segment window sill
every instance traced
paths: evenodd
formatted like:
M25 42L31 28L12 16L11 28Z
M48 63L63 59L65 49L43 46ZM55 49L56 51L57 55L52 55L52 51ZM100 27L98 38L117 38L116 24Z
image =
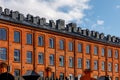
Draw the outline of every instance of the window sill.
M14 40L14 43L19 44L22 42L15 42Z
M12 61L15 63L22 63L19 61Z

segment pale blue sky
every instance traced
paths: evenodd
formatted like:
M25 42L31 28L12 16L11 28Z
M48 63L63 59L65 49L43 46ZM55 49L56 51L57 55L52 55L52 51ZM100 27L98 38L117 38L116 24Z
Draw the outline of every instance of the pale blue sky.
M61 18L66 20L66 25L69 22L76 22L78 26L80 26L82 28L87 28L91 30L95 30L96 31L105 33L106 35L109 34L114 35L120 37L120 30L119 32L120 26L120 0L0 0L0 5L4 8L11 8L9 9L20 11L20 12L25 14L29 13L35 16L46 17L48 21L50 19L51 19L55 20Z

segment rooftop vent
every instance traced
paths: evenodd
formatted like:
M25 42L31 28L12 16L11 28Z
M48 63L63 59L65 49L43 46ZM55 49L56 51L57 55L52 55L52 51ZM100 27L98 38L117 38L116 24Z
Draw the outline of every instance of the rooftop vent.
M9 16L10 14L10 10L7 8L5 8L4 11L4 15Z
M65 20L59 19L57 20L56 21L56 27L58 30L63 29L65 29Z
M86 37L86 30L82 30L82 35L85 35Z
M77 32L80 33L82 33L81 27L78 27L78 28Z
M49 23L50 27L55 28L55 24L54 20L49 20Z
M95 32L95 38L99 39L99 32Z
M111 35L107 35L107 41L111 41Z
M91 31L88 30L90 29L86 29L86 33L88 37L89 36L90 38L91 34Z
M11 11L11 14L10 14L13 20L14 18L15 20L18 19L19 12L17 11Z
M100 35L100 39L104 39L104 33L101 33Z
M0 15L2 12L2 7L0 7Z

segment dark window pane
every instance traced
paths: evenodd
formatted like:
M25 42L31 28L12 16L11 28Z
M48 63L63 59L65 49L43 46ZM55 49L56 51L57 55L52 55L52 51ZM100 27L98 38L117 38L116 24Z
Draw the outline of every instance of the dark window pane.
M27 34L27 44L32 44L32 34Z
M20 42L20 32L16 31L14 31L14 42Z
M33 52L29 51L27 53L27 63L32 63L32 53Z
M39 36L38 39L38 44L39 46L43 46L44 42L43 41L43 36Z
M63 51L64 47L64 41L62 40L59 41L60 49L62 49Z
M78 52L82 52L82 44L78 44Z
M19 69L15 69L14 72L14 76L20 76L20 70Z
M43 53L39 53L38 58L38 62L39 64L43 64L44 62L44 60Z
M0 59L2 60L6 60L7 58L7 53L6 48L0 48Z
M0 30L0 40L6 40L7 36L7 32L6 29L2 28Z
M49 57L50 65L54 65L54 55L52 53Z
M78 68L82 68L82 59L80 58L78 58Z
M14 50L14 61L20 62L20 50Z
M98 47L95 46L94 49L94 54L97 55L98 53Z
M49 40L49 46L50 48L54 48L54 40L55 39L51 38Z
M90 51L90 46L88 44L86 47L86 53L88 53L89 55Z
M64 56L60 56L59 60L60 64L60 66L64 66Z
M73 58L71 56L69 59L69 67L73 67Z
M69 42L69 51L73 51L73 43L71 42Z

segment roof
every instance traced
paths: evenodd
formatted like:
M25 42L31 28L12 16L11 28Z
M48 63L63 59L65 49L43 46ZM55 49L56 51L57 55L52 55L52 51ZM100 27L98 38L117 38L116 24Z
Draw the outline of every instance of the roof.
M72 36L73 37L81 38L86 39L90 41L94 41L101 42L107 44L111 44L117 46L119 46L120 44L120 38L118 37L109 35L105 36L104 33L100 33L96 31L91 31L87 29L82 29L81 27L77 27L76 23L68 23L65 27L65 20L59 19L56 21L56 25L55 22L53 20L49 20L49 23L47 23L45 18L41 18L38 16L35 17L29 14L28 13L26 17L21 13L17 11L9 10L11 9L6 8L3 10L1 6L0 8L0 20L7 21L12 23L26 25L28 27L36 28L40 30L49 30L49 31L63 34Z

